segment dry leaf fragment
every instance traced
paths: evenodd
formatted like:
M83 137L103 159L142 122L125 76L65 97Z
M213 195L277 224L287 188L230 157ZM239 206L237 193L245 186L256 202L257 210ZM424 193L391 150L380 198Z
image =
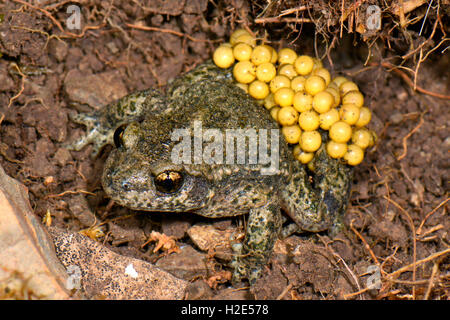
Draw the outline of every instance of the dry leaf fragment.
M174 252L179 253L180 249L177 245L175 240L172 236L168 236L164 234L154 231L151 232L149 240L142 246L144 246L150 242L157 242L157 243L153 251L153 253L155 253L161 249L169 254Z

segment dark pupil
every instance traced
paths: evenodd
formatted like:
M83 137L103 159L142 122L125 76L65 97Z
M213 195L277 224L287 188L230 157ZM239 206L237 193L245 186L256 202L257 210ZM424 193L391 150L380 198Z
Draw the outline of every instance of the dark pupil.
M167 193L171 193L175 192L180 188L182 184L182 179L183 181L181 174L177 172L163 172L156 177L155 181L155 185L157 189L161 192Z
M122 137L123 135L124 130L125 132L126 125L122 125L116 129L113 137L115 146L118 148L122 145L123 145Z

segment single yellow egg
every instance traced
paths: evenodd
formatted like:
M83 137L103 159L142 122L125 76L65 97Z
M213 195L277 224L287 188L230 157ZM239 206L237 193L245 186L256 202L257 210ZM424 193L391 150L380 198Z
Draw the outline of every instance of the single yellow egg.
M301 148L299 144L298 144L294 146L293 151L294 158L298 158L297 157L300 153L301 152L302 152Z
M313 100L312 105L315 111L319 113L324 113L329 111L332 107L334 103L334 98L332 94L326 91L324 91L317 93L313 98Z
M266 62L270 63L272 56L272 52L271 48L264 45L259 45L254 48L252 52L250 60L257 66L261 64Z
M352 104L345 104L343 105L342 105L339 111L340 119L350 125L354 125L358 121L360 114L360 110L356 105Z
M314 61L311 57L306 55L298 56L294 63L294 64L295 69L299 75L308 75L312 70L314 65Z
M278 51L278 61L280 65L283 64L294 64L295 61L297 57L297 55L295 51L289 48L284 48Z
M236 60L241 61L249 61L252 53L253 52L253 48L249 45L246 43L238 43L234 46L233 50L233 54Z
M290 126L283 126L281 130L281 131L284 136L287 143L292 144L296 144L299 142L301 134L301 130L299 126L297 125L292 125Z
M225 69L230 67L234 64L235 60L233 53L233 49L230 47L222 45L223 46L220 46L214 51L213 58L214 63L220 68L224 68Z
M340 95L339 90L338 88L329 86L324 90L332 94L334 99L333 106L334 107L335 107L339 106L340 102Z
M270 114L274 121L279 122L278 119L278 114L281 109L281 108L277 106L270 108Z
M364 102L364 98L363 94L359 91L353 90L355 91L350 91L345 94L342 98L342 104L353 104L360 108L363 106Z
M352 134L352 130L351 126L347 123L343 121L338 121L331 125L331 126L329 130L329 135L332 140L336 142L342 143L346 143L350 139Z
M359 89L358 87L354 82L350 81L345 81L347 82L343 82L339 87L340 93L342 97L348 92L353 91L359 91Z
M258 80L265 82L270 82L276 75L276 70L275 66L271 63L270 62L266 62L261 64L257 66L256 71L256 76Z
M340 120L339 113L336 108L332 108L332 109L325 113L320 114L319 117L320 128L324 130L329 130L332 125L336 122Z
M255 99L256 103L260 106L263 106L264 104L265 99Z
M276 104L274 100L274 97L272 93L271 94L270 92L264 100L264 107L269 110L275 106L276 106Z
M371 138L369 143L369 147L373 147L374 145L377 141L378 137L375 131L371 130L370 129Z
M320 133L317 131L304 131L306 132L302 132L300 139L300 145L302 149L306 152L314 152L320 148L322 141Z
M349 165L355 166L361 163L364 157L364 151L358 146L354 144L353 144L348 145L348 146L346 154L344 156L344 160L346 160Z
M301 151L295 158L303 164L308 164L314 157L314 152L307 152Z
M326 68L320 67L318 67L312 71L312 75L314 75L321 76L325 81L327 87L331 80L331 76L329 72Z
M256 39L252 36L249 34L242 34L236 38L236 40L235 44L240 43L245 43L253 47L255 47L256 43Z
M294 92L291 88L279 88L274 94L274 99L276 103L282 107L291 106L293 102Z
M315 57L312 58L314 62L313 70L317 69L318 68L322 68L323 66L323 65L322 61Z
M299 91L295 93L293 100L293 105L295 109L299 112L304 112L312 109L312 105L313 97L310 95L304 92Z
M334 79L330 82L336 85L338 90L340 86L343 83L348 81L348 79L342 76L338 76L334 78L332 78Z
M365 149L370 146L371 140L373 138L370 132L365 128L362 128L355 130L352 135L352 143L356 145L363 149Z
M335 84L337 83L331 82L330 82L327 88L333 88L338 90L339 93L339 87Z
M326 89L326 85L325 81L322 77L313 75L307 78L305 82L305 91L309 94L313 96L320 92L324 91Z
M356 127L363 127L367 125L370 121L372 116L372 114L369 108L365 107L361 107L360 109L360 113L358 121L355 124Z
M331 140L327 142L326 149L329 156L336 159L341 158L344 156L347 151L347 144L345 143L339 143L332 140Z
M272 57L270 62L273 64L275 64L277 62L278 58L278 54L276 50L272 47L271 46L272 50Z
M233 75L236 81L242 83L247 84L255 80L256 76L256 66L252 63L249 61L241 61L237 63L236 63L233 69Z
M291 84L291 82L289 78L283 75L277 75L271 80L269 85L270 89L271 92L274 93L281 88L290 88Z
M235 85L240 88L247 93L248 93L248 84L244 84L242 83L236 82Z
M291 87L294 91L295 92L304 91L304 89L306 78L303 76L295 76L291 81Z
M278 70L278 74L287 76L288 78L292 80L293 78L297 76L297 72L295 70L294 66L291 64L284 64L280 66Z
M320 123L319 116L314 110L308 110L310 111L301 112L299 116L299 124L301 128L302 129L306 131L311 131L316 130L319 126Z
M285 106L287 107L282 107L279 111L277 116L278 120L279 123L284 126L290 126L295 124L298 120L298 113L294 108L290 106Z
M230 44L234 46L237 42L236 41L238 37L245 34L251 36L249 32L247 30L239 28L240 29L237 29L231 34L230 39Z
M259 80L255 80L249 84L248 90L250 95L251 96L256 99L264 99L268 96L269 92L269 88L267 84L264 82Z

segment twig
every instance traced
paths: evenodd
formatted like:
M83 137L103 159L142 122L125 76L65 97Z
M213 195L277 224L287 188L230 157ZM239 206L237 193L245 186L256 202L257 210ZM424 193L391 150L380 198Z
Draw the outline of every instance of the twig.
M431 292L432 286L433 288L434 280L435 276L438 270L438 263L435 262L433 266L432 273L429 280L429 284L426 292L424 298L424 300L428 300L429 296Z
M289 283L284 289L281 293L276 299L276 300L280 300L288 293L291 288L292 290L293 284L291 283Z
M71 190L67 190L59 194L51 194L46 196L46 198L52 198L59 197L63 196L67 194L76 194L81 193L95 196L95 194L94 193L83 190L79 190L75 191Z
M13 26L10 28L15 29L20 29L28 31L34 33L39 33L47 37L47 39L44 46L44 50L46 48L50 39L55 38L58 40L64 42L58 36L54 35L50 35L46 32L41 30L33 29L21 26Z
M419 46L408 53L402 56L402 59L405 60L416 53L424 47L433 37L437 28L438 20L437 18L436 21L433 27L432 33L431 33L430 37L419 45Z
M403 147L403 151L401 155L396 159L399 161L401 160L406 156L407 152L407 139L413 134L423 125L424 121L423 113L418 124L418 125L405 136L402 141Z
M427 214L426 215L419 226L417 230L417 234L420 235L425 222L430 216L436 212L436 211L450 200L450 198L447 198L447 199L443 201L435 208Z
M350 293L351 294L346 294L343 296L344 298L345 299L361 294L371 289L370 287L365 287L367 288L364 288L356 292Z
M341 261L344 266L351 276L356 284L356 288L357 287L359 291L361 288L357 277L354 273L349 267L342 257L331 248L320 235L317 235L323 244L325 245L326 249L330 251L332 255L338 258L338 261Z
M302 6L301 6L294 8L287 9L282 11L280 15L279 15L280 17L283 16L293 13L295 13L299 11L304 11L308 9L308 7L304 5Z
M350 222L350 227L355 234L359 237L364 244L366 248L369 252L373 260L377 265L378 266L380 266L380 264L377 258L371 249L367 242L361 234L355 229L353 225L354 219Z
M402 273L408 271L412 267L416 267L424 263L432 260L440 256L450 253L450 248L448 248L444 250L433 254L421 260L420 260L396 270L396 271L389 274L386 277L387 280L393 279Z
M255 19L255 21L254 22L259 24L262 23L277 23L281 22L288 23L310 23L314 22L310 19L308 18L283 18L280 16L276 17L272 17L262 18Z
M168 33L181 37L185 37L194 42L216 42L220 40L215 40L201 39L195 38L187 34L176 31L175 30L158 28L156 27L144 26L136 25L125 23L126 26L135 29L146 31L155 31L164 33Z
M396 202L388 197L384 196L383 197L399 209L406 216L412 232L413 240L413 281L416 281L416 233L414 224L412 219L408 212L404 209ZM412 290L413 299L415 299L415 285L414 287L413 285Z
M341 8L341 12L340 27L340 38L342 38L343 32L343 26L344 18L343 20L344 8L345 0L342 0Z
M20 69L16 63L13 63L13 65L17 70L19 74L21 77L21 88L17 94L11 98L10 98L9 102L7 106L7 110L12 105L13 101L17 99L22 93L24 90L24 84L26 77L26 76Z
M403 72L400 70L395 66L387 62L383 62L379 63L370 63L370 65L380 65L384 67L385 68L390 69L399 75L410 87L414 89L414 84L412 80ZM418 86L416 86L415 90L422 93L435 97L442 99L450 100L450 96L437 93L429 91Z
M427 15L428 17L429 10L433 2L433 0L431 0L428 6L423 22L421 26L421 28L419 32L419 37L422 34L423 28L426 21Z
M406 24L405 21L405 15L404 11L403 0L400 0L399 3L399 9L400 25L403 29L404 28Z

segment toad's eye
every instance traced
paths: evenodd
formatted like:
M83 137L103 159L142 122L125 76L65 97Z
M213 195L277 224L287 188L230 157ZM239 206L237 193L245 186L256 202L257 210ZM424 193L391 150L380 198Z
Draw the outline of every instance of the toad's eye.
M155 185L157 190L164 193L173 193L179 190L183 183L183 177L181 173L174 171L165 171L156 176L155 180Z
M123 134L127 126L127 124L126 124L119 126L115 131L113 137L114 143L117 148L118 148L123 145Z

